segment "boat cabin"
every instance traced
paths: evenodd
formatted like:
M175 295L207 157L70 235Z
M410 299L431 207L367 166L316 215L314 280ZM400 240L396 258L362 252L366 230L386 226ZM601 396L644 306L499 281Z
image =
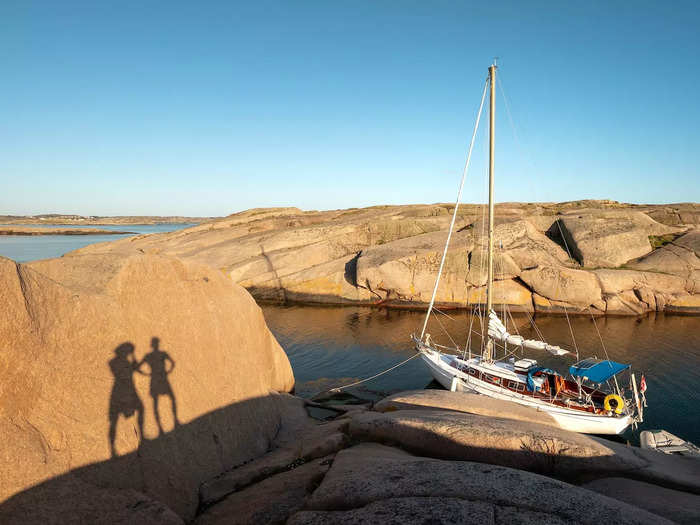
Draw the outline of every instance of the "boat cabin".
M450 365L476 379L518 394L550 403L554 405L597 413L605 413L611 411L606 406L606 399L610 393L598 387L620 372L627 369L629 365L592 358L582 360L571 366L569 370L571 378L566 378L555 371L538 365L536 360L523 358L506 363L502 362L489 364L481 362L479 358L463 361L453 356Z

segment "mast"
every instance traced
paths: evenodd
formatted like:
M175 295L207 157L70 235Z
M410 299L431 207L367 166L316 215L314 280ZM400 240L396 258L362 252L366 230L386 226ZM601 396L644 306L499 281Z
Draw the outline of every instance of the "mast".
M464 186L479 125L488 87L488 78L485 83L478 112L465 163L451 222L440 265L428 309L424 321L420 335L421 342L426 332L428 320L432 311L434 304L442 272L446 258L450 241L454 228L462 193Z
M495 127L495 90L496 70L495 59L493 64L488 68L489 74L490 98L489 141L489 193L488 236L488 267L487 290L487 316L486 323L491 312L493 301L493 278L494 232L494 171ZM489 336L482 356L483 360L488 361L492 360L493 340Z

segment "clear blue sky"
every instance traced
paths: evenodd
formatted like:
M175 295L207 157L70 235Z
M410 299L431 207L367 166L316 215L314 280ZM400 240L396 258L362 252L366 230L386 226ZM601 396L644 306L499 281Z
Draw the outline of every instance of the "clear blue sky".
M700 3L677 1L528 2L368 1L133 2L1 0L0 5L0 213L25 214L46 213L223 215L251 207L286 206L321 209L387 204L453 201L487 68L496 55L518 138L514 135L502 96L498 102L497 201L557 201L586 198L608 198L630 202L700 202ZM465 200L475 202L484 198L484 145L481 141Z

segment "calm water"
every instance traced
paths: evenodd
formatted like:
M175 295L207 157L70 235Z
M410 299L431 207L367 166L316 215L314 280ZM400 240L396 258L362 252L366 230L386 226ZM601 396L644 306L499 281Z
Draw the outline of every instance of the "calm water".
M94 243L112 241L132 235L128 234L122 235L113 234L111 235L53 235L31 236L0 236L0 256L8 257L18 262L26 262L41 259L58 257L68 252ZM82 228L87 227L108 230L133 232L137 234L160 233L178 230L193 226L193 224L160 224L138 225L97 225L93 226L61 225L39 225L29 224L24 226L37 227L72 228ZM11 226L23 226L16 224Z
M268 324L289 356L297 382L297 390L300 395L308 395L373 375L413 355L410 334L419 330L424 316L420 312L352 307L320 307L300 306L284 307L264 305L263 310ZM662 428L700 445L700 321L699 317L653 314L643 318L604 318L596 320L610 359L631 364L639 382L641 372L645 374L648 386L645 421L639 428ZM417 358L395 370L351 391L362 397L378 397L394 391L425 388L432 379L425 365ZM573 317L571 322L582 357L605 355L595 326L589 317ZM554 316L539 316L536 324L550 343L571 347L571 335L565 318ZM467 331L467 317L465 313L448 312L452 320L441 316L440 321L461 346L465 343ZM574 360L554 357L544 352L539 355L528 355L546 366L565 372ZM439 324L432 319L428 329L436 342L450 343ZM529 338L537 338L526 317L514 316L522 335ZM624 436L636 442L636 437L630 433Z

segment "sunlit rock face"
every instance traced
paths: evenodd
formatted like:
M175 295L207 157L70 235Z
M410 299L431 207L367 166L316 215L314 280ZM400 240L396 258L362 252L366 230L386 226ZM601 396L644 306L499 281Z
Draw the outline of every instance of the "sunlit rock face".
M135 250L176 256L203 262L228 274L231 279L247 288L256 299L284 302L346 304L381 304L399 306L424 306L430 301L455 205L407 205L317 212L288 208L250 210L178 232L132 238L83 248L76 253L120 253ZM564 203L505 203L496 206L494 273L494 302L520 311L569 312L636 315L648 311L681 311L700 314L700 267L697 244L700 205L647 206L621 204L614 201L577 201ZM436 296L437 304L464 307L485 302L487 239L485 206L461 205ZM657 275L682 278L682 284L665 289ZM635 269L642 277L632 280L611 274ZM612 292L610 282L626 283ZM608 271L602 280L600 270Z
M197 262L137 252L122 254L69 256L22 265L0 257L0 438L0 503L0 522L10 511L15 518L25 502L51 502L58 509L62 500L82 502L72 510L90 522L92 498L103 516L121 517L125 508L147 508L137 502L156 500L186 520L193 516L198 504L197 490L201 482L265 452L279 429L283 397L273 393L293 390L294 378L287 357L266 326L262 313L248 292L219 271ZM116 495L106 489L126 490Z

